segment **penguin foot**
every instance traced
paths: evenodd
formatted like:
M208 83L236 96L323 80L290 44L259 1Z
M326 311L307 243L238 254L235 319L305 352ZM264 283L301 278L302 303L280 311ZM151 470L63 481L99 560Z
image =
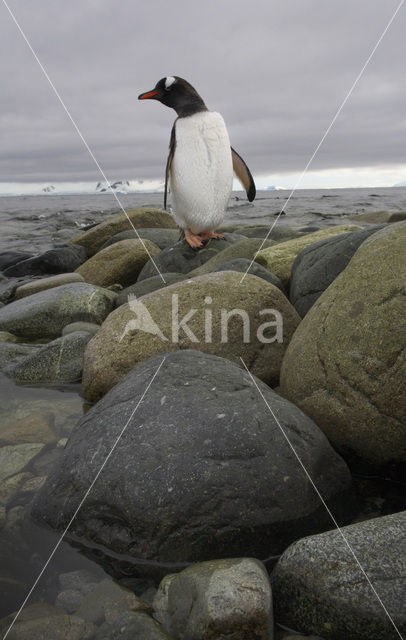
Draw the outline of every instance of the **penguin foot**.
M202 248L204 246L201 235L195 234L191 231L187 229L185 229L185 238L188 244L194 249Z
M221 234L215 233L213 228L212 230L204 231L199 234L202 240L206 240L207 241L211 239L224 239L224 236Z

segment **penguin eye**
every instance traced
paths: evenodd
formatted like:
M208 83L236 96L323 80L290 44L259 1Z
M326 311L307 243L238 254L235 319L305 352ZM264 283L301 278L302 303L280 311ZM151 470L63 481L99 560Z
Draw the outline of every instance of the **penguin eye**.
M166 91L169 91L171 87L176 81L175 77L169 76L165 78L165 84L164 86Z

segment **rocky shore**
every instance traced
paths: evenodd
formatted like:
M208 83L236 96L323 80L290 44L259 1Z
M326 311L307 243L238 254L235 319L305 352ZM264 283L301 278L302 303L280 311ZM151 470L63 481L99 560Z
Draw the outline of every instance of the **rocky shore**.
M31 522L59 534L68 527L65 539L90 560L89 569L62 570L46 587L35 591L7 636L9 640L82 639L207 640L294 640L300 637L329 640L391 640L406 634L406 357L406 214L343 217L340 224L321 223L311 228L278 224L266 240L268 226L224 226L223 237L194 252L181 238L169 213L144 207L127 212L138 237L123 214L117 214L39 255L11 250L0 255L0 363L6 381L39 389L69 389L80 384L86 408L82 417L68 398L62 416L49 403L31 400L28 409L11 402L0 410L0 515L2 616L0 630L4 635L29 588L23 581L25 557L33 561L22 532ZM22 540L21 566L9 560Z

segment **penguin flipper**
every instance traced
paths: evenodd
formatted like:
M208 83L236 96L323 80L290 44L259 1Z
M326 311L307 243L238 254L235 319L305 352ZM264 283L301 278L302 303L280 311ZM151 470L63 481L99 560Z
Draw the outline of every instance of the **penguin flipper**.
M165 173L165 179L164 202L164 208L166 211L167 205L167 200L169 181L171 165L175 150L176 146L176 138L175 131L176 119L171 131L169 148L169 152L167 160L166 168Z
M253 201L256 195L256 189L254 181L251 173L248 167L245 162L237 152L231 147L232 155L233 169L238 179L246 191L248 200L251 202Z

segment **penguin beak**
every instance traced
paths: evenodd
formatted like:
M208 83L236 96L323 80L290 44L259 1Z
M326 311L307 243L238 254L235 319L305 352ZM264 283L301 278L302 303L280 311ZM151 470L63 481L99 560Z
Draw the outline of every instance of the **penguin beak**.
M159 91L155 90L151 90L141 94L138 97L139 100L150 99L156 99L156 95L157 97L159 95Z

